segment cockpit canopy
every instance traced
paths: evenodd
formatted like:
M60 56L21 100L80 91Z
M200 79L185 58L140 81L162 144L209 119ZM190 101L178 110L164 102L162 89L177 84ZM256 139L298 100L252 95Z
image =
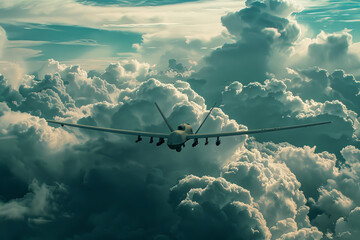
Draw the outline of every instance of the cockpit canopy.
M182 125L179 125L177 129L180 130L185 131L186 128L184 124L180 124Z
M189 124L183 123L185 124L180 124L177 128L177 130L184 131L190 134L191 134L193 133L192 128Z

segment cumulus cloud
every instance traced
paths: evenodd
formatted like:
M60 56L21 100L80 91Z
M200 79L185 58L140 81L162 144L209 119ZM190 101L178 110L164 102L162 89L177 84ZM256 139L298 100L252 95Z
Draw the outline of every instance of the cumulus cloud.
M196 69L198 69L204 64L202 60L203 56L210 54L212 51L225 43L230 43L235 42L223 28L216 36L196 38L194 35L188 34L184 36L177 36L179 37L169 36L165 37L156 35L144 35L143 40L141 44L136 44L133 46L136 50L140 60L154 64L157 70L162 70L168 66L168 59L177 59L187 64Z
M356 239L360 237L360 231L358 230L358 226L360 219L360 208L358 207L351 211L351 212L347 218L348 219L341 218L337 221L336 226L336 239Z
M309 221L306 215L309 209L305 204L307 200L300 189L300 184L294 175L287 166L280 162L275 162L271 156L262 153L267 147L266 145L264 149L254 146L250 143L248 147L252 150L243 149L234 154L230 163L224 167L222 176L229 181L237 184L249 190L254 199L259 209L263 214L269 228L276 235L281 235L291 230L293 231L299 228L309 227ZM295 227L284 227L289 224L291 225L295 224ZM280 229L285 231L280 233Z
M28 193L21 199L10 201L6 203L0 203L0 218L16 220L17 219L24 219L25 217L30 218L35 223L42 223L50 221L43 217L51 217L51 211L56 210L56 206L52 202L54 197L54 192L56 189L56 187L51 187L44 184L39 185L39 184L35 179L29 186L29 190L32 191ZM37 217L32 219L31 217Z
M48 125L43 118L52 118L93 125L161 132L168 131L152 102L157 101L173 126L183 121L188 122L196 128L207 113L206 100L193 90L189 83L179 80L172 83L161 82L142 68L146 64L112 64L103 72L87 72L78 66L67 66L51 60L43 71L43 77L26 77L18 89L9 88L6 77L2 77L1 127L3 136L16 136L12 143L1 145L2 156L1 165L5 176L10 179L12 184L22 186L16 191L2 195L6 209L14 209L22 219L27 216L36 220L25 223L15 220L30 234L37 234L44 225L49 229L43 232L44 236L53 236L50 221L61 227L62 236L71 237L75 234L80 238L112 237L141 238L146 237L188 239L227 233L229 237L268 239L319 239L326 234L338 235L350 231L352 211L359 204L356 196L358 170L357 166L358 148L348 146L340 152L347 163L341 170L337 168L337 157L327 152L316 153L314 147L295 147L289 144L259 143L244 136L237 138L224 139L220 148L213 145L192 148L187 145L180 155L162 147L158 148L145 142L135 145L133 137L121 137L67 128L56 128ZM251 83L246 86L236 81L225 89L223 108L215 108L201 131L208 132L232 131L247 128L231 118L239 118L230 107L231 102L255 103L254 99L273 104L279 102L281 107L272 107L282 113L282 109L296 117L308 119L325 113L343 119L354 117L341 102L311 102L294 95L287 87L288 81L273 78L261 83ZM56 192L56 197L47 198L47 204L56 207L30 214L25 201L14 199L26 194L35 177L47 189L58 189L54 182L62 183L64 191L50 190ZM112 84L105 78L115 68ZM352 123L346 127L349 134L353 133ZM125 85L122 77L126 77L133 83ZM10 219L3 217L2 222L9 224ZM34 222L43 224L33 229ZM340 134L335 133L328 136L335 138ZM342 106L340 111L331 105ZM340 224L342 217L347 224ZM143 152L154 152L145 156ZM126 76L127 71L135 74ZM19 236L12 232L13 237Z
M279 61L297 49L300 28L290 14L298 9L291 1L248 1L244 9L224 16L221 21L234 41L220 47L199 63L200 72L184 59L188 54L174 56L169 49L177 48L170 45L154 52L167 64L163 67L136 60L126 60L110 64L102 71L87 71L78 65L69 66L50 59L35 76L22 74L16 79L5 71L0 77L0 164L0 230L9 239L31 236L56 239L97 239L101 238L128 239L198 239L202 238L277 239L357 239L359 234L360 180L359 120L358 111L359 83L351 70L333 70L328 67L333 57L346 58L351 54L351 38L348 33L325 35L323 39L309 44L309 53L325 69L288 66L286 78L266 73L286 69ZM135 145L133 136L122 136L49 125L44 119L54 119L97 126L160 132L169 132L153 103L158 103L173 126L183 122L190 123L195 129L204 118L217 95L222 99L212 113L201 131L206 132L234 131L331 120L333 124L315 128L264 135L223 138L219 148L211 141L206 147L201 144L193 149L188 142L181 153L171 151L164 146L158 147L148 143L148 138ZM195 51L203 42L182 39L179 50ZM137 46L140 53L151 45L145 38L144 44ZM205 46L223 45L222 40L217 39ZM328 59L324 66L317 58L319 54ZM193 78L185 81L191 73Z
M192 83L197 91L207 98L219 98L220 91L227 85L234 81L238 81L242 83L247 84L254 81L263 82L266 77L266 73L270 71L271 63L274 60L278 62L282 54L286 55L290 52L294 43L298 38L300 30L296 22L286 16L284 12L292 12L293 7L288 5L288 1L247 1L247 7L235 13L229 13L222 18L222 22L229 32L236 39L236 43L226 44L215 50L208 56L204 59L205 65L199 72L193 75ZM204 79L206 91L201 91L202 88L195 86L200 79Z
M264 134L255 136L258 140L280 142L285 141L300 146L307 145L316 146L322 150L326 150L338 154L342 148L349 144L353 144L358 141L359 135L359 122L357 113L347 108L345 104L338 100L327 100L323 102L317 102L312 99L303 99L299 96L294 95L287 87L287 81L280 80L274 78L268 79L263 83L255 82L244 85L236 81L227 86L222 94L223 109L231 117L253 129L264 127L282 126L324 121L332 121L331 132L328 126L315 127L311 129L304 129L301 133L290 131L267 135ZM324 88L327 88L327 84L323 84L321 92L325 92ZM309 138L310 131L313 136ZM304 83L304 88L307 88L306 83ZM302 82L307 82L303 78ZM319 84L318 80L315 84ZM338 142L341 138L341 143Z
M360 62L360 57L356 48L357 45L353 43L353 38L349 30L346 29L337 33L326 33L322 31L313 39L306 38L297 46L298 48L295 54L291 57L292 66L303 68L314 66L318 66L333 71L339 69L343 69L350 73L359 75L359 71L358 66Z
M300 188L304 193L307 199L307 204L310 208L309 216L311 224L317 227L321 232L336 236L335 235L337 221L342 218L348 216L355 207L358 206L359 199L358 192L359 186L356 174L358 162L352 162L351 159L357 158L358 149L352 146L348 146L341 151L344 157L346 163L339 168L336 165L336 157L326 152L318 153L308 147L300 148L285 145L280 147L275 151L275 162L284 162L289 169L294 173L301 184Z
M338 219L343 216L347 216L353 208L354 204L352 200L345 196L339 191L335 189L329 191L323 188L319 188L319 193L320 195L314 207L322 213L316 216L311 222L317 226L318 226L321 231L325 232L329 231L329 229L333 230Z
M22 186L12 194L7 202L13 202L14 196L22 196L35 176L39 181L48 183L59 182L64 184L69 194L61 194L61 199L57 200L58 207L64 214L57 215L51 220L63 226L64 235L70 237L74 236L73 227L75 223L78 230L76 234L84 238L91 236L136 236L140 238L147 236L157 237L170 235L171 225L176 218L171 207L167 203L169 188L174 185L179 177L191 173L202 175L212 175L231 150L242 144L245 137L238 138L235 143L230 139L224 142L224 148L220 149L213 144L207 148L202 146L192 149L189 144L184 150L182 156L164 147L157 148L145 142L135 146L131 137L121 138L111 135L66 128L56 128L48 125L44 118L54 118L93 125L163 132L168 132L153 103L156 100L174 126L182 122L189 122L196 128L207 113L204 99L191 89L188 83L179 80L172 84L163 83L154 78L143 80L132 76L133 84L123 88L121 84L110 84L100 75L83 71L79 66L66 66L51 60L48 69L43 71L43 78L33 77L23 82L17 90L9 88L6 77L2 77L2 91L1 118L2 136L16 136L15 140L5 145L1 145L1 168L8 179L15 179L10 183ZM221 109L215 109L203 130L232 131L245 128L229 118ZM37 234L38 226L34 231L30 223L18 222L25 229L23 234ZM144 209L137 206L144 204L140 199L148 203L148 218L144 220ZM118 189L116 197L110 197L108 187ZM154 151L153 155L145 157L142 151L136 151L139 147L145 151ZM88 88L100 91L98 97L94 92L89 95ZM111 94L110 90L116 92L113 98L99 98ZM49 227L49 231L42 232L46 236L54 236ZM82 227L93 229L91 232L81 232ZM98 204L94 205L94 198L103 207L98 208ZM123 213L123 218L118 218L119 211ZM91 100L90 95L97 99L95 103ZM10 220L2 219L7 225ZM129 188L129 183L133 183L133 188ZM105 232L104 225L109 226ZM84 201L88 203L84 209ZM130 70L136 72L136 67ZM100 90L104 86L106 91ZM184 157L190 161L183 161ZM19 236L13 233L13 237Z
M180 180L178 184L172 188L170 198L172 203L176 208L176 212L182 219L177 223L175 231L175 236L179 239L220 238L259 239L270 239L271 234L262 215L259 210L253 207L252 199L249 192L241 187L228 182L222 178L204 177L200 178L189 174L185 179ZM185 194L186 198L182 198Z
M302 186L288 166L286 160L280 160L274 157L280 155L279 151L282 147L272 144L259 145L255 142L249 141L245 147L239 149L231 158L230 162L224 165L220 178L208 177L199 177L190 175L180 180L178 184L171 188L170 201L180 218L177 223L174 232L179 239L186 238L195 238L199 236L215 236L219 233L226 237L236 237L240 239L256 238L267 239L322 239L323 233L316 227L311 225L308 215L309 209L306 198L302 190ZM318 204L325 207L324 198L319 198ZM234 224L237 228L242 229L241 233L231 228ZM339 207L344 208L343 202L338 202ZM206 229L197 226L207 225ZM350 204L344 206L351 208L351 199ZM248 232L250 224L252 231ZM294 150L289 144L290 151ZM275 151L274 147L280 148ZM304 172L310 170L307 168ZM229 212L230 208L233 213Z
M307 100L325 101L328 100L339 100L345 104L349 108L355 111L359 111L358 105L355 103L359 101L360 82L356 80L355 76L351 74L347 74L344 70L337 70L332 73L324 69L317 67L305 69L296 71L294 70L289 70L292 76L284 81L289 90L295 94Z

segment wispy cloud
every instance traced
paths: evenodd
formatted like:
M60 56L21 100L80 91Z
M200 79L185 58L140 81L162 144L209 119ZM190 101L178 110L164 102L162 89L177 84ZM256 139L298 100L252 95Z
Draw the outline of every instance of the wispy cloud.
M17 136L13 135L15 136L3 136L1 137L0 135L0 141L10 140L14 140L17 139Z
M5 0L0 3L0 22L19 22L45 24L51 24L74 25L95 28L104 28L111 27L111 29L119 28L126 28L131 31L140 32L146 34L156 34L161 35L206 37L219 35L224 28L221 25L219 18L229 12L234 11L244 6L244 2L235 0L217 1L213 0L205 1L184 3L179 5L170 5L138 7L102 6L84 5L73 0L55 0L50 3L44 0L33 2L18 0L13 1Z
M193 2L202 1L200 0L105 0L107 1L101 0L76 0L79 2L84 4L93 5L104 6L108 5L127 6L157 6L162 5L177 4L189 2Z
M90 39L80 39L78 40L62 42L58 42L55 44L66 45L73 45L90 46L106 46L104 45L99 44L96 40Z
M108 24L102 25L106 28L120 28L120 29L124 28L128 29L129 28L139 28L156 27L165 26L178 24L180 23L167 23L163 22L165 23L141 23L123 24Z

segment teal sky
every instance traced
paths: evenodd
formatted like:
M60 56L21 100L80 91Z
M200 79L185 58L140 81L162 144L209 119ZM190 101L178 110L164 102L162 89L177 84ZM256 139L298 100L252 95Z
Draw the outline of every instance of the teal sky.
M106 54L97 57L116 57L116 53L121 52L133 52L136 50L131 46L135 43L141 43L142 37L140 33L127 32L121 31L113 31L75 26L58 25L20 24L1 24L7 33L8 40L13 41L26 41L41 42L36 46L32 46L31 49L41 51L41 54L33 57L28 60L40 60L45 61L51 57L60 61L64 61L74 59L86 52L96 49L103 50ZM107 49L114 54L107 56Z
M25 60L29 63L45 61L52 58L61 61L69 61L88 58L93 61L97 59L105 65L109 62L118 60L123 56L131 56L153 60L157 56L143 57L140 52L136 55L139 50L136 46L140 46L144 43L144 39L155 39L151 45L141 50L145 51L162 47L162 40L167 44L175 43L172 48L176 48L177 40L183 38L185 42L189 39L198 39L202 42L196 46L195 51L199 52L196 61L208 53L211 49L223 44L231 39L222 36L217 42L206 45L204 39L218 38L225 29L221 26L220 18L228 12L237 11L236 6L244 5L243 1L227 0L222 10L220 1L172 0L137 1L115 0L104 1L94 0L67 0L63 5L58 1L54 1L52 13L45 15L41 13L43 7L46 13L48 6L41 2L28 4L28 8L24 8L22 2L6 3L0 4L0 26L5 30L8 42L7 46L9 50L16 49L17 53L26 52ZM313 38L322 31L329 33L350 29L354 42L360 41L360 13L358 1L331 1L309 2L301 1L303 11L293 14L298 23L305 26L309 29L307 37ZM195 8L193 13L189 12L192 6L197 7L200 11ZM151 64L158 63L159 58ZM216 23L212 29L212 22ZM214 11L217 6L220 10ZM209 23L205 22L209 19Z
M329 33L333 32L337 32L341 31L346 28L351 30L353 37L354 42L360 41L360 1L338 1L330 0L318 6L309 7L305 9L301 12L294 15L299 23L304 24L308 26L317 34L322 30Z

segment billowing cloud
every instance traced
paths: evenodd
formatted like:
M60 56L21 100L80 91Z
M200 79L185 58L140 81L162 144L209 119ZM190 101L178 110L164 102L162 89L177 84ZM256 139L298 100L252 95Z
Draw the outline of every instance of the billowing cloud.
M6 209L15 209L21 218L41 219L36 229L47 226L49 230L44 232L44 236L54 236L50 226L54 224L61 227L62 236L71 237L75 234L80 238L113 237L140 238L144 237L190 239L199 236L216 236L226 231L232 237L267 239L319 239L329 232L334 236L344 232L350 225L338 225L342 218L347 222L357 204L357 168L358 148L348 146L340 152L348 165L341 170L337 168L337 157L327 152L316 153L313 147L295 147L289 144L260 143L246 137L224 139L220 148L213 145L192 148L188 144L181 154L145 143L134 144L132 137L120 137L68 128L54 128L45 122L44 117L100 126L163 132L167 129L152 102L157 101L173 126L181 121L188 122L196 128L207 113L205 100L191 88L189 83L179 80L172 83L165 83L156 79L156 72L149 74L147 65L134 61L112 64L103 72L88 72L77 66L67 66L51 60L37 77L26 77L18 89L9 88L6 76L2 77L2 93L1 122L2 136L17 136L9 145L1 147L3 153L1 165L12 184L23 186L2 202ZM294 95L287 87L288 81L273 78L264 82L245 85L235 81L225 90L223 108L215 108L204 127L203 132L233 131L246 128L229 117L223 110L238 118L234 111L229 108L231 102L255 103L254 99L281 104L273 109L283 109L299 119L316 117L324 113L343 119L354 117L339 100L324 103L308 101ZM46 198L47 203L55 208L30 213L26 204L33 200L14 200L13 196L25 196L35 178L52 194L55 190L56 197ZM15 221L30 234L39 234L28 223ZM332 109L332 105L341 105L343 110ZM327 136L335 138L341 135L336 132ZM349 123L349 134L353 134L354 130ZM151 155L144 156L143 152L153 151ZM62 188L54 187L54 182L61 184ZM3 222L7 224L10 218L3 218Z
M56 201L54 198L54 192L57 187L50 187L45 184L40 185L35 179L29 186L29 190L32 191L28 193L21 199L12 201L5 203L1 203L0 210L0 218L7 219L12 219L14 220L19 219L23 219L26 217L30 217L29 221L30 220L36 223L46 223L47 221L45 217L51 217L51 211L56 210L56 206L50 202L53 200ZM35 216L38 218L31 219L31 216ZM62 188L59 186L60 190Z
M222 18L222 23L227 29L236 39L236 43L226 44L212 52L209 56L204 59L206 64L199 72L193 75L195 79L191 82L198 91L206 97L217 98L224 87L234 81L238 81L245 84L255 81L262 82L266 79L266 73L270 71L272 61L278 61L282 54L286 55L291 52L291 48L299 35L300 29L296 22L289 18L287 13L293 12L293 6L287 1L246 1L247 7L235 13L229 13ZM202 92L201 89L196 87L196 82L203 78L206 82L205 87L207 91Z
M304 68L314 66L318 66L333 71L339 69L343 69L350 73L358 75L360 74L358 67L360 62L360 56L358 52L358 44L353 44L353 36L351 35L349 30L344 30L338 33L326 33L322 31L313 39L305 38L298 46L297 52L292 57L290 61L293 61L292 66Z
M228 182L222 178L203 177L201 178L190 175L184 179L180 180L178 184L172 188L170 198L172 203L176 208L176 213L181 217L180 221L176 224L175 235L178 239L220 238L259 239L270 239L271 234L266 225L266 222L259 210L253 207L252 199L249 192L241 187ZM182 198L185 194L186 198Z
M153 78L145 80L130 77L135 82L125 88L121 88L121 78L115 78L115 84L108 84L102 75L89 77L90 73L85 72L79 67L69 67L50 60L50 70L44 70L44 79L31 79L22 83L19 89L10 91L6 78L2 77L2 91L9 94L3 96L1 107L1 127L3 136L16 136L17 138L6 145L1 145L1 167L13 184L18 184L23 187L14 192L14 196L22 196L35 178L51 187L55 181L63 184L66 191L60 194L59 198L54 199L57 211L40 226L33 229L30 222L18 222L19 226L25 227L23 234L37 234L38 229L48 226L49 231L43 232L44 236L54 236L55 230L50 231L52 224L61 225L64 235L68 237L74 236L73 227L75 223L78 230L76 234L82 237L108 236L158 236L170 234L171 225L175 218L171 207L166 204L170 187L176 184L176 180L190 172L200 175L212 175L218 168L227 152L227 146L221 150L213 144L206 149L202 146L193 150L189 144L183 151L184 155L171 152L165 147L158 148L145 142L135 146L132 137L124 138L93 132L80 132L74 129L55 128L47 124L43 118L60 118L69 121L113 127L154 131L167 131L162 120L153 103L157 101L173 125L186 121L196 127L206 114L206 106L203 98L193 91L188 83L179 80L172 84L165 84ZM243 127L231 120L219 109L215 109L204 130L214 128L220 131L232 131ZM102 89L97 81L103 81L107 89L116 89L117 95L113 101L108 98L93 103L88 97L87 88ZM29 210L22 200L16 201L10 197L4 204L7 209L14 205L19 206L21 216L27 216ZM137 211L143 200L148 204L148 219L143 219L144 209ZM155 151L153 156L144 157L142 151L134 151L139 147L146 151ZM109 197L108 187L119 190L112 192L118 197ZM128 209L122 221L116 212L121 211ZM35 212L31 218L44 218L43 213ZM232 140L224 141L232 149L236 147ZM80 229L86 226L90 227L94 232L84 232ZM85 208L81 207L87 199L91 199ZM18 97L11 107L6 104L13 102L14 96ZM9 236L14 237L18 236L16 232L10 232ZM9 218L3 218L2 222L8 224ZM129 183L133 184L134 191L129 188ZM185 155L190 161L182 161ZM93 204L95 199L102 207L98 208L99 204ZM238 144L242 143L244 137L239 139ZM135 155L128 154L130 148ZM87 219L95 219L87 223ZM137 72L135 67L131 72ZM106 157L105 152L111 154ZM97 220L103 224L96 224ZM133 200L139 197L138 202ZM105 224L108 230L104 231ZM139 226L145 229L140 231ZM101 93L106 96L108 92Z
M358 239L360 176L359 123L359 83L350 69L332 69L333 58L348 59L354 46L350 33L322 34L308 43L305 58L311 56L312 66L293 64L292 57L299 53L300 26L291 14L299 9L290 0L254 1L248 0L244 9L223 16L222 22L228 31L218 38L212 38L223 30L218 22L212 36L190 38L178 29L177 35L169 36L165 30L151 36L152 30L148 30L143 43L135 46L143 58L115 62L100 70L89 71L78 65L70 66L51 59L41 69L29 76L18 70L16 76L3 71L0 77L0 232L6 232L5 239L14 239L26 236L49 239L176 239L227 238L250 239ZM218 96L220 100L200 132L220 132L271 127L331 120L332 124L307 129L259 135L223 138L221 146L216 146L212 138L208 147L201 143L194 149L189 141L181 153L169 150L165 145L157 147L146 139L135 145L136 137L103 133L47 124L46 118L97 126L159 132L169 132L153 103L158 102L172 126L186 122L197 128ZM96 15L99 6L82 6L71 14L87 9L86 16L78 16L79 23L89 20L89 25L96 27L97 19L107 15L106 28L111 28L115 18L124 26L163 29L155 24L169 19L155 18L147 25L115 13L119 8L102 7L102 15ZM29 3L21 20L40 14L29 10L38 5L41 13L45 2ZM5 1L0 4L8 9L16 9L20 2ZM161 64L148 63L146 54L154 54L154 59L161 59ZM199 62L202 51L207 52L216 45L221 46ZM221 3L205 1L196 6L218 7ZM79 4L70 0L64 3L64 10ZM58 18L56 7L46 12L54 14L53 22ZM156 12L170 8L164 6L150 10ZM34 21L49 21L45 17L36 17ZM235 3L226 2L221 11ZM188 31L200 30L201 23ZM182 9L194 9L185 4Z
M336 239L355 239L360 237L360 233L358 229L358 226L360 218L360 208L358 207L356 208L350 212L349 216L345 219L343 217L338 220L336 224Z
M331 132L328 126L315 127L311 129L305 129L300 133L296 133L292 131L277 133L269 135L264 134L256 136L257 140L279 142L286 141L299 146L306 145L316 146L322 150L326 150L337 154L344 147L358 141L359 137L359 122L357 113L347 108L345 104L338 100L327 101L323 102L316 102L311 98L307 100L293 94L287 87L287 81L278 80L273 78L266 80L263 84L255 82L244 85L236 81L227 86L222 94L224 111L229 114L229 116L246 125L251 129L279 126L294 125L302 123L318 122L323 121L332 121ZM307 87L308 82L301 78L296 80L304 82L304 93L311 94L312 89ZM313 92L317 97L321 92L325 93L328 87L326 83L321 90ZM314 85L319 83L320 76L314 81ZM308 138L308 134L312 134L313 138ZM296 83L291 81L290 86L293 82L295 87ZM343 140L339 144L339 139Z
M297 71L289 70L292 76L284 81L290 91L306 100L324 101L329 100L339 100L345 104L349 108L355 111L359 110L357 103L359 99L360 86L360 82L356 80L354 75L345 73L343 70L337 70L331 73L324 69L316 67Z

